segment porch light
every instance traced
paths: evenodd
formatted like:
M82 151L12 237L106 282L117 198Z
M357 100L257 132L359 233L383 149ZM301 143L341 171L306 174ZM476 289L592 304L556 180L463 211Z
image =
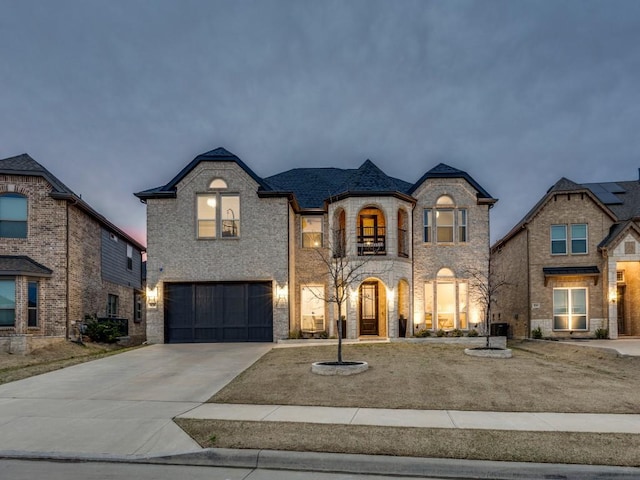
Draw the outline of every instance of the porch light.
M288 301L288 287L286 283L284 286L277 285L276 288L275 294L276 306L279 307L285 307Z
M615 288L609 290L609 302L612 303L616 303L617 301L617 291Z
M350 287L350 291L349 296L353 306L355 306L358 298L358 291L351 288Z
M146 296L147 304L148 308L157 308L158 291L157 286L153 288L147 287L146 292Z
M390 309L392 309L394 304L394 289L392 288L387 288L387 299L389 306Z

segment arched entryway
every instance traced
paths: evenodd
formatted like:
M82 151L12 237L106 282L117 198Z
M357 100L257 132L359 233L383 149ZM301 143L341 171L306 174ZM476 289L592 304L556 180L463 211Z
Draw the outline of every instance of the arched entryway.
M377 336L384 337L388 336L387 321L388 314L387 309L387 289L383 282L375 278L369 278L362 282L358 290L358 328L359 336Z

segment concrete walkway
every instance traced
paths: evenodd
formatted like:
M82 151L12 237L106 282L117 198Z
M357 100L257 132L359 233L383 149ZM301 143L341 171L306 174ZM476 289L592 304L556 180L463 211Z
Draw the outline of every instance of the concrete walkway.
M503 412L435 410L317 407L303 406L216 404L209 402L178 416L182 418L232 420L240 421L297 422L335 424L435 428L537 431L589 432L602 433L640 433L640 414L595 414L559 413Z
M601 340L590 339L586 340L572 340L564 341L561 343L565 343L578 346L607 349L616 351L620 356L640 356L640 338L636 337L630 337L628 338L621 338L614 340L609 340L605 339Z
M272 348L272 344L199 344L195 345L154 345L97 360L0 386L0 451L41 452L76 454L106 454L123 456L168 454L198 450L200 446L171 421L175 416L197 407Z

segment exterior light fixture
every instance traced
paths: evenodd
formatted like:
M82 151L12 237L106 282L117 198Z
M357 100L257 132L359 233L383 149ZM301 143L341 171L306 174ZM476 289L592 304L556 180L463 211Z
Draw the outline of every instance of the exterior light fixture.
M146 292L147 307L151 309L153 309L157 308L158 292L157 286L153 288L147 287Z
M284 286L277 285L275 291L275 295L276 307L282 308L286 306L288 301L288 288L287 284L283 285Z

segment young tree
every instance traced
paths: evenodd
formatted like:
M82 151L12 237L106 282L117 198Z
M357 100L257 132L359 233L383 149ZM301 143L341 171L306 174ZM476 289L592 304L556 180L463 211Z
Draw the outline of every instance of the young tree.
M323 268L323 273L328 280L327 293L320 295L314 294L320 299L336 305L338 318L337 332L338 340L337 363L343 365L342 348L343 324L342 319L346 313L346 306L353 288L359 285L361 281L375 273L365 270L366 265L376 258L382 247L374 243L370 245L362 245L358 244L356 252L349 252L345 232L341 229L334 229L328 248L316 250ZM378 275L380 270L375 270ZM354 253L358 255L349 255Z
M510 284L501 276L496 273L490 258L488 260L488 269L469 268L465 271L469 278L469 284L472 295L477 302L481 305L483 313L483 326L486 339L486 347L490 347L490 328L492 307L496 304L497 296L502 289Z

